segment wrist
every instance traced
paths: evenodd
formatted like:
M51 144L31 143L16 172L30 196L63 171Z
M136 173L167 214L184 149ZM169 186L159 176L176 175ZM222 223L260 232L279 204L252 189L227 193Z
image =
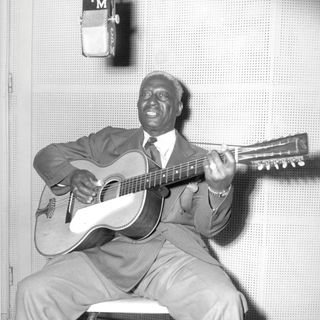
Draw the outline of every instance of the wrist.
M213 188L208 185L208 189L211 194L220 198L222 197L226 197L229 193L231 189L232 185L230 183L229 187L221 191L217 191L213 189Z

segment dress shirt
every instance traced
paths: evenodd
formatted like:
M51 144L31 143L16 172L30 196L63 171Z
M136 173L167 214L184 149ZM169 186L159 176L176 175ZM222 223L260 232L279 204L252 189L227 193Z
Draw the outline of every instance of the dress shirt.
M154 144L160 153L162 166L164 168L167 164L172 153L175 144L176 138L175 130L172 130L162 135L155 137L158 139L157 140ZM144 131L144 136L143 147L146 144L150 136L147 132Z

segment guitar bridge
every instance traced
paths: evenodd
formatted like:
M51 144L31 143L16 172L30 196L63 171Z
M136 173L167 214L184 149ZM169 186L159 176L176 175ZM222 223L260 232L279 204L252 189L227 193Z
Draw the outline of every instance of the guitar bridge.
M48 204L45 208L41 209L38 209L36 212L36 217L38 217L43 214L45 214L48 219L51 219L53 216L55 210L56 204L56 199L54 198L50 198Z

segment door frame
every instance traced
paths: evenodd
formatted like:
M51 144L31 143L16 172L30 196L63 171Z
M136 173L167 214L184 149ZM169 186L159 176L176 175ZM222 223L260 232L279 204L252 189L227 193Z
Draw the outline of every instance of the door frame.
M0 305L1 319L5 319L8 318L9 310L9 287L10 283L9 276L9 197L9 121L8 109L9 105L8 99L9 79L9 4L9 0L0 1L0 71L1 69L0 76L0 250L1 254L0 275Z

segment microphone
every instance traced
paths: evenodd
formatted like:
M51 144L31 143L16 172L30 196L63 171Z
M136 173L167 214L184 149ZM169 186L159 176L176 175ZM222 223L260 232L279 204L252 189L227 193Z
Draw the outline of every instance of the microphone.
M104 57L115 56L116 38L116 26L120 21L119 15L116 14L115 4L115 0L83 0L83 11L81 19L81 32L82 54L87 57Z

